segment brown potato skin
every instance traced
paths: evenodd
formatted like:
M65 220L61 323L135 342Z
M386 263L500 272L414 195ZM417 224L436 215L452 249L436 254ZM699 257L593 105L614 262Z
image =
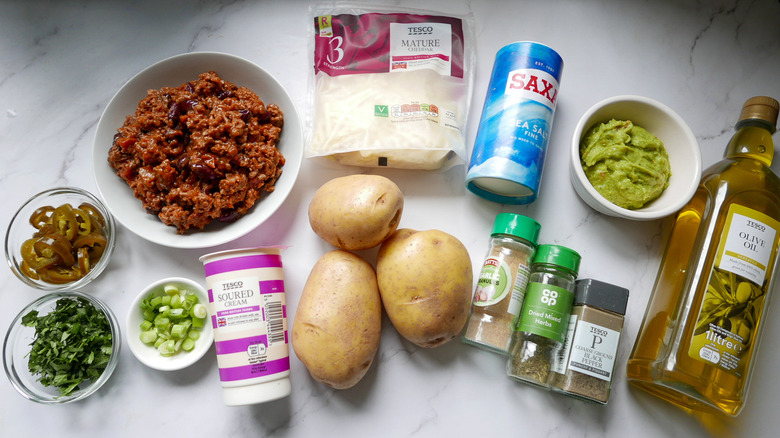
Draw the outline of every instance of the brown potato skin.
M293 323L291 340L294 351L314 379L336 389L345 389L356 385L370 368L380 343L382 308L374 268L359 256L343 250L333 250L323 255L314 266L305 284Z
M332 179L321 186L314 194L308 208L308 214L311 227L316 234L335 247L352 251L368 249L379 245L397 229L403 210L403 194L396 184L385 176L357 174Z
M381 245L377 258L377 276L380 293L386 313L398 332L409 341L421 347L430 348L442 345L458 335L467 321L472 298L473 273L470 257L466 248L457 238L439 230L417 231L409 229L399 229Z

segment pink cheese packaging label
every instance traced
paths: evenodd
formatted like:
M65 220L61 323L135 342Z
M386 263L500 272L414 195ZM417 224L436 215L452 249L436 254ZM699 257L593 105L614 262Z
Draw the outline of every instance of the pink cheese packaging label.
M315 42L314 65L316 73L322 72L330 76L369 73L387 73L420 69L431 69L444 76L464 78L464 33L462 20L454 17L400 13L368 13L356 15L348 14L315 16Z

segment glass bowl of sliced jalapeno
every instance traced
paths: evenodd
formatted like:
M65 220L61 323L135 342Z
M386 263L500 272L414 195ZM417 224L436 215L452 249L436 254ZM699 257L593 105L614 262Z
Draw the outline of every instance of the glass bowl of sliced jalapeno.
M108 264L115 245L115 221L99 199L83 189L72 187L62 187L44 191L33 196L23 204L13 217L6 232L5 245L6 260L16 276L27 285L46 291L71 290L83 287L99 275Z

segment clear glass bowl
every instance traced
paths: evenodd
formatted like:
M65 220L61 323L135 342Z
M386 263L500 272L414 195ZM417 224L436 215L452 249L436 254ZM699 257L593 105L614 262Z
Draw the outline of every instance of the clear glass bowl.
M97 277L105 268L108 264L115 246L115 221L105 206L97 197L82 189L73 187L62 187L44 191L35 195L23 204L12 218L7 230L5 241L5 253L7 262L15 275L26 284L40 290L49 291L72 290L83 287ZM62 284L53 284L27 276L21 267L22 259L21 249L24 242L32 237L37 230L30 222L31 215L40 207L47 206L57 207L68 202L74 209L85 202L91 204L101 213L105 220L106 247L100 259L91 268L85 276L71 282Z
M110 378L120 359L121 339L120 327L115 316L108 306L93 296L77 291L61 291L48 294L36 300L24 308L14 319L10 326L4 341L3 348L4 368L7 376L14 387L21 395L30 400L44 404L62 404L84 399L98 390ZM22 318L32 310L37 310L40 316L47 314L54 309L57 301L62 298L74 299L82 298L88 301L97 309L106 315L110 325L112 338L112 352L108 363L105 369L97 380L81 382L78 389L67 396L61 396L57 388L43 385L37 381L38 376L30 373L27 356L31 349L31 345L35 338L35 328L22 326Z

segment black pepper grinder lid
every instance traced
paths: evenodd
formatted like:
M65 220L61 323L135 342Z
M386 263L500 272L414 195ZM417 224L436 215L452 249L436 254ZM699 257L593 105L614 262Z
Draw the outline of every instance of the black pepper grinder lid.
M581 279L576 281L576 288L575 292L574 305L588 305L604 309L621 315L625 315L629 293L628 289L593 279Z

